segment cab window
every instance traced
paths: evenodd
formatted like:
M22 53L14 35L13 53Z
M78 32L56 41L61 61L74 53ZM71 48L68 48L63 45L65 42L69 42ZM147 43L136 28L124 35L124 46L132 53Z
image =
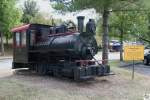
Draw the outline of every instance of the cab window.
M18 32L16 32L15 37L15 43L17 47L20 46L20 33Z
M35 43L36 42L35 37L36 31L35 30L31 30L30 35L30 46L33 46Z
M26 46L26 31L22 31L21 34L21 46Z

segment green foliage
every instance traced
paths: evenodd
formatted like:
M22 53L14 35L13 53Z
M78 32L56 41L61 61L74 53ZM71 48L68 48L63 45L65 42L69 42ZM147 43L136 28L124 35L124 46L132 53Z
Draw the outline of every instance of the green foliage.
M70 0L70 2L67 1L69 0L50 0L52 1L56 1L56 3L52 6L55 8L57 9L55 10L67 11L65 10L74 11L83 9L94 8L97 12L101 13L99 12L103 13L104 9L107 10L124 10L122 9L126 10L124 9L134 8L134 9L139 6L137 6L137 1L140 1L138 0Z
M30 0L28 0L24 2L23 14L22 18L22 22L25 23L30 23L30 20L38 14L39 9L38 9L36 1Z
M110 36L115 37L119 37L120 35L121 30L122 30L124 35L124 39L128 39L129 41L129 37L135 37L135 33L137 35L142 35L146 33L147 33L148 29L148 22L147 18L148 19L145 13L144 12L130 11L128 12L120 12L112 13L112 16L110 18L110 27L111 29L110 34L111 32Z
M0 3L0 14L1 12L0 21L0 26L1 30L4 34L5 38L6 36L6 41L12 37L12 34L10 32L11 28L12 28L20 23L21 15L20 11L15 7L15 0L1 0Z
M65 7L64 3L58 3L51 6L53 7L53 8L57 10L61 10L60 9L63 11L67 11L66 7Z
M144 4L145 8L149 9L150 7L150 0L140 0L144 2Z
M148 28L148 32L142 34L140 37L146 41L150 43L150 0L142 0L140 1L144 3L143 9L144 7L145 11L145 15L149 18L147 20L148 22L148 26L147 24Z

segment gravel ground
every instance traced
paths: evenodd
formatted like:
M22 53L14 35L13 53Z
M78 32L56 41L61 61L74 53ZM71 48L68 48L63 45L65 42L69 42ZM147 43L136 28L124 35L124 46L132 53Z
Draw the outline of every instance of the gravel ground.
M2 59L1 57L0 62L0 70L3 69L10 70L12 67L12 58L8 59L6 58L7 59Z
M145 93L150 91L150 86L149 88L150 81L146 81L148 82L143 84L143 81L150 79L146 77L138 77L133 81L128 77L127 73L129 74L128 72L120 71L116 70L116 75L97 78L96 79L82 82L75 82L71 80L63 78L64 79L60 79L49 76L39 76L36 74L27 70L19 70L14 72L6 76L1 77L0 80L0 100L142 100ZM135 92L138 91L140 92Z
M0 78L6 76L12 75L12 71L14 70L11 70L12 63L12 59L0 59Z
M15 71L10 69L12 68L11 67L12 59L7 59L3 60L0 60L0 100L143 100L143 95L148 94L150 93L150 89L149 85L150 83L150 79L148 76L142 75L135 73L136 76L134 80L131 80L131 74L129 70L125 70L122 68L117 67L118 65L119 67L118 62L113 63L111 68L115 73L117 75L95 78L95 79L82 82L74 82L73 80L62 78L62 79L49 76L40 76L35 73L29 71L24 69ZM139 67L135 66L137 71L138 67L140 72L142 67L143 70L142 64L138 64ZM148 66L144 66L145 71L149 69ZM125 69L129 69L132 67L128 66L130 67L124 67Z

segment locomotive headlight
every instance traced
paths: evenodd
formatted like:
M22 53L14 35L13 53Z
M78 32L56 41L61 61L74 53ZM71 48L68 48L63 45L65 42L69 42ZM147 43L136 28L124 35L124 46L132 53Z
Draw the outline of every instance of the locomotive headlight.
M88 59L92 59L92 56L94 52L91 48L85 47L83 47L82 50L82 57Z

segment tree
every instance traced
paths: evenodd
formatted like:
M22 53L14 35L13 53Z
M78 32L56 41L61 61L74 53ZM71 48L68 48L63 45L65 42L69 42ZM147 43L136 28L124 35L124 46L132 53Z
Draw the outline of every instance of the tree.
M146 43L150 44L150 10L149 12L150 6L150 0L143 0L144 4L144 8L147 9L147 13L146 14L148 17L148 32L146 32L146 33L141 35L140 38L141 39L145 41Z
M30 23L31 19L37 15L39 10L37 6L37 3L35 1L31 0L28 0L24 2L23 14L22 18L22 22L25 23Z
M1 44L0 43L1 46L1 50L0 48L1 52L0 50L2 57L4 54L4 47L3 40L3 36L2 32L0 32L0 36L1 40L0 38Z
M5 16L4 26L3 30L4 28L3 32L6 39L6 44L8 44L8 40L12 38L12 34L11 34L10 30L17 25L19 25L21 20L21 14L19 10L15 8L13 9L14 8L10 8L6 10L9 10L6 12L10 12L6 14L8 15Z
M148 19L145 13L146 12L140 11L141 12L135 11L126 11L122 12L122 11L120 12L116 12L112 13L112 16L110 18L110 22L111 30L110 30L112 34L109 35L112 35L114 37L119 37L120 39L121 46L120 55L120 61L123 61L123 40L129 39L132 40L129 37L129 36L135 38L133 39L137 38L138 39L139 37L138 36L145 34L143 33L147 33ZM135 35L139 35L136 37Z
M6 5L6 1L0 1L0 14L1 12L0 20L1 24L0 22L0 31L1 45L1 55L4 55L4 50L3 37L3 32L2 34L3 28L3 22L1 21L4 21L4 10Z
M6 43L8 44L8 40L12 37L11 31L10 33L11 28L12 28L16 25L20 23L20 20L21 16L20 12L15 6L16 1L14 0L1 0L0 3L0 11L1 15L0 17L0 21L1 31L0 29L2 36L4 35L6 39Z
M108 33L109 29L108 31L109 24L108 22L110 11L117 10L122 10L130 8L132 8L136 7L136 2L140 1L138 0L71 0L70 2L67 0L49 0L52 1L57 1L59 4L59 6L62 2L65 5L66 9L71 10L68 8L72 8L72 10L78 10L90 8L94 8L98 13L102 14L103 20L103 33L102 38L103 36L102 41L103 52L102 54L103 64L107 65L108 63L108 45L109 35ZM57 3L55 8L60 8L58 7L57 7ZM61 8L63 7L62 5ZM57 9L59 10L61 9Z

